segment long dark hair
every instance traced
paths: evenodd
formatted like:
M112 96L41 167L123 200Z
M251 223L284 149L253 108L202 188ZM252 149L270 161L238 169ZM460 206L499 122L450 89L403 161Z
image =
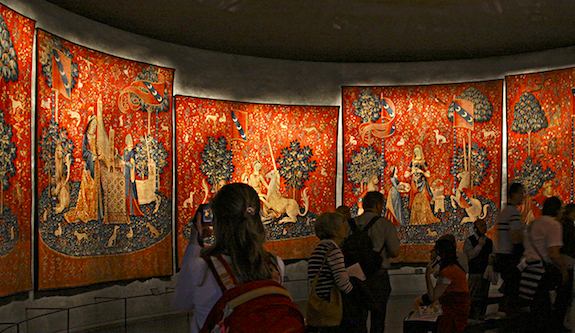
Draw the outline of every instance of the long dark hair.
M441 270L451 265L456 265L461 268L457 259L457 255L456 248L455 239L453 239L447 235L444 235L437 240L435 244L435 251L437 255L441 258L440 262L439 262Z
M240 282L246 282L256 280L270 279L272 276L273 256L262 248L265 241L265 233L260 214L260 200L256 191L249 185L242 183L234 183L223 186L212 200L211 205L214 215L214 224L215 242L214 246L206 251L206 255L226 254L231 257L233 272Z

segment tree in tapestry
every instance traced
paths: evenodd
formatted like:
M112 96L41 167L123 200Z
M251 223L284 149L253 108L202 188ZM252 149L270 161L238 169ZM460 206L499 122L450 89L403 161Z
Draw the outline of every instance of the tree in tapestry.
M35 22L0 4L0 181L0 268L0 297L26 291L32 289L31 270L31 208L32 196L31 153L31 131L32 59Z
M385 215L398 229L403 243L399 260L410 262L427 261L426 252L437 237L445 233L452 233L461 241L468 235L469 223L484 217L492 226L499 205L501 152L500 146L502 121L501 102L502 81L491 81L445 85L390 87L344 87L342 91L344 128L344 204L351 206L353 214L360 214L363 210L361 199L367 191L381 191L385 198Z
M38 166L39 256L42 263L39 267L39 289L78 286L107 281L165 275L171 272L171 120L170 108L173 70L113 57L72 43L40 30L38 36L38 118ZM97 269L97 274L88 273Z
M178 174L178 252L180 259L191 233L191 220L198 206L209 201L222 185L232 182L243 182L252 186L259 194L262 206L261 217L265 227L268 249L284 258L303 258L308 256L317 240L313 234L313 224L318 213L335 209L335 174L337 123L337 108L331 107L271 105L231 102L180 96L176 96L176 118Z
M547 197L558 196L565 202L572 202L574 198L573 186L574 166L573 146L574 142L573 121L573 88L575 80L575 70L571 68L561 70L512 76L506 77L508 133L508 182L522 182L526 188L527 193L522 213L525 222L529 222L540 215L543 203Z

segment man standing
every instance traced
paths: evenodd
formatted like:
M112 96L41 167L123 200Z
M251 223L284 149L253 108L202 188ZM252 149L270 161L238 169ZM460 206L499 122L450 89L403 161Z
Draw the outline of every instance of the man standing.
M364 213L354 219L359 228L364 228L375 216L380 218L368 229L368 234L373 244L373 250L379 253L383 259L380 269L372 275L367 277L367 285L372 295L371 314L371 333L382 333L385 329L386 307L391 291L391 287L388 272L390 265L389 259L396 257L399 253L400 242L395 228L390 221L381 216L385 204L383 193L372 191L366 193L363 199L363 205ZM367 320L367 314L364 320ZM377 309L375 313L373 309Z
M485 234L487 230L486 223L484 219L479 219L474 222L474 234L467 238L464 244L464 251L467 257L469 269L468 284L472 303L471 304L470 318L483 321L486 310L490 281L485 279L483 276L488 265L489 259L493 246L493 242Z
M508 193L508 201L506 206L500 213L497 219L496 226L497 237L495 246L496 260L496 269L501 275L503 281L502 292L504 295L502 303L500 303L500 310L508 314L518 307L518 299L519 283L521 275L517 267L523 253L523 225L521 221L521 215L517 207L523 203L525 190L522 184L518 183L512 183L509 188Z

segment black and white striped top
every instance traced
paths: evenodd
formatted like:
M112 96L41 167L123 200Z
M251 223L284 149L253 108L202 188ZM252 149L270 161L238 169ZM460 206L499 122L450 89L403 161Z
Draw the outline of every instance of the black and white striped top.
M345 293L349 293L353 287L349 280L349 276L345 267L344 261L344 257L341 250L333 240L322 240L314 250L308 261L308 278L310 286L316 276L321 270L316 287L316 292L320 298L329 301L331 288L336 285L338 289ZM327 255L327 259L322 269L321 267Z

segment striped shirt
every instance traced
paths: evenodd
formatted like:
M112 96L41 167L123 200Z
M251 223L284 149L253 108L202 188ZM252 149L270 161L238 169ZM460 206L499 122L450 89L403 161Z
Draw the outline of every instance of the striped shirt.
M350 281L344 262L344 257L341 250L333 240L322 240L316 247L308 261L308 279L311 284L318 273L320 273L316 287L316 292L319 297L325 300L329 301L331 288L335 285L337 288L345 293L349 293L353 287Z
M497 219L496 228L497 234L495 248L495 253L504 254L512 254L513 250L513 245L511 236L511 232L516 230L521 232L523 228L521 221L521 216L519 211L516 206L508 204L500 213Z

